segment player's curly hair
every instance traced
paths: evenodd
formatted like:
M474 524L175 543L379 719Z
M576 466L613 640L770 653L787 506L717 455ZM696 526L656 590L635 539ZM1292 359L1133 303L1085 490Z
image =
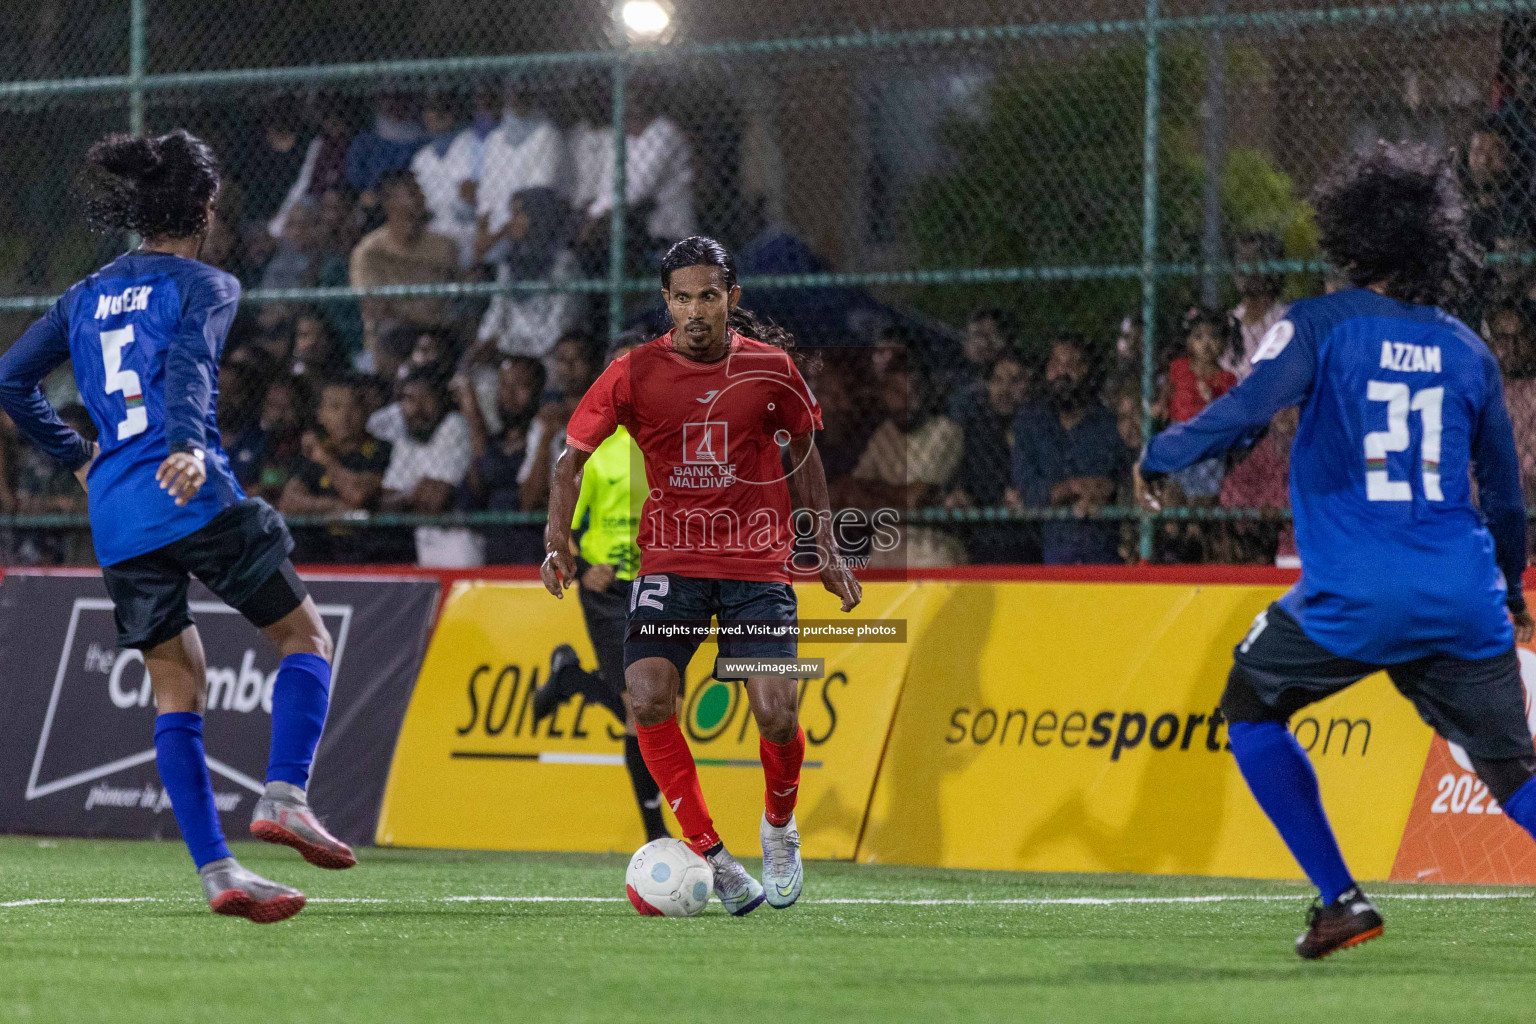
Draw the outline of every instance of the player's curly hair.
M1449 306L1459 303L1473 285L1481 255L1469 232L1465 203L1452 165L1442 154L1424 144L1378 142L1375 146L1350 157L1322 182L1313 196L1321 244L1327 255L1357 288L1380 283L1392 297L1415 304Z
M673 271L692 266L714 266L721 270L727 292L737 284L737 271L734 257L720 242L704 236L692 236L681 240L671 246L661 261L661 284L669 290ZM788 330L770 321L762 321L752 313L738 306L730 312L727 327L742 336L787 350L795 348L795 339Z
M208 226L208 203L217 195L221 181L217 157L206 143L181 128L161 136L137 137L121 134L108 135L90 148L78 184L89 224L98 231L134 231L148 238L163 237L185 238L199 236Z

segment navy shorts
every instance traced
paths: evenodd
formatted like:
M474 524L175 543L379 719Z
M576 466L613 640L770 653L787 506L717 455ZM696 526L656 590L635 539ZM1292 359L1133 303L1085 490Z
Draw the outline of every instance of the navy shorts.
M193 624L188 602L188 590L192 576L259 628L275 623L301 605L308 594L288 559L294 543L281 516L262 499L247 499L226 508L198 530L161 548L103 568L104 583L113 601L120 649L149 649L172 639Z
M661 657L671 661L685 680L687 667L702 640L698 639L641 639L636 636L638 624L647 622L707 625L712 617L722 624L737 622L792 623L797 622L797 599L788 583L694 578L670 574L650 574L636 578L631 585L627 629L623 652L625 669L641 659ZM755 639L722 638L718 649L721 657L794 658L799 651L795 637Z
M1336 656L1308 637L1298 622L1278 604L1271 604L1234 652L1234 665L1220 706L1228 721L1285 721L1302 708L1342 690L1374 672L1385 671L1399 692L1414 704L1422 719L1444 738L1464 748L1474 758L1489 761L1533 757L1533 741L1527 722L1518 659L1514 650L1485 659L1469 661L1439 654L1386 667Z

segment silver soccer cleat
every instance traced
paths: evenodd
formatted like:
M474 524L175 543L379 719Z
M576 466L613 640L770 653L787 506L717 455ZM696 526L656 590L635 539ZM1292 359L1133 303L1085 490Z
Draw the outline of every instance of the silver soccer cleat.
M803 868L800 850L801 841L794 815L782 828L771 825L765 815L761 821L760 830L764 867L764 886L768 903L778 909L787 908L797 901L801 894L803 882Z
M706 858L712 869L714 891L728 912L735 916L744 916L759 906L765 899L764 887L745 870L723 847Z
M266 792L257 802L250 830L252 836L263 841L288 846L299 852L307 862L321 868L337 870L349 868L356 864L356 858L350 847L329 833L318 820L309 807L303 790L288 783L269 783Z
M293 916L305 907L306 897L301 891L268 880L242 867L233 857L208 863L199 872L211 909L218 914L241 917L257 923L275 923Z

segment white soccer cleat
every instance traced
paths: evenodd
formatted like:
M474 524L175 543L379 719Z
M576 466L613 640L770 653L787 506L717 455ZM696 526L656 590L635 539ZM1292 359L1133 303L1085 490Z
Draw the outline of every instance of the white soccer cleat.
M706 858L713 872L713 891L728 912L735 916L744 916L759 906L765 899L764 887L755 879L721 846L719 850Z
M250 830L252 836L263 841L292 847L310 864L326 869L342 870L356 865L356 857L349 846L329 833L308 806L304 790L286 783L269 783L266 792L257 802Z
M764 814L760 827L760 836L763 854L764 885L767 903L778 909L787 908L796 902L801 895L803 882L803 868L800 850L801 842L796 820L793 814L783 828L771 825Z
M243 917L256 923L274 923L291 917L303 909L307 898L302 892L264 878L242 867L233 857L206 864L199 872L210 907L216 914Z

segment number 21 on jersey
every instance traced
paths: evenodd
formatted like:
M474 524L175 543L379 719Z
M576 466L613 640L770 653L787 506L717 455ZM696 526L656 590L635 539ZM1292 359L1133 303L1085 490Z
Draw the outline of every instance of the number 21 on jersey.
M1387 430L1366 433L1364 440L1367 498L1371 501L1412 501L1412 489L1409 481L1391 480L1387 467L1387 456L1391 453L1405 451L1410 446L1409 411L1420 413L1423 431L1421 444L1422 488L1426 501L1444 501L1439 466L1441 454L1442 414L1444 388L1439 386L1412 393L1406 383L1370 380L1367 389L1367 401L1387 403Z
M119 441L132 437L147 430L148 424L139 375L135 371L122 369L123 348L134 341L134 327L130 325L116 330L102 331L100 335L105 372L105 390L107 394L122 393L126 404L126 418L118 424L117 437Z

